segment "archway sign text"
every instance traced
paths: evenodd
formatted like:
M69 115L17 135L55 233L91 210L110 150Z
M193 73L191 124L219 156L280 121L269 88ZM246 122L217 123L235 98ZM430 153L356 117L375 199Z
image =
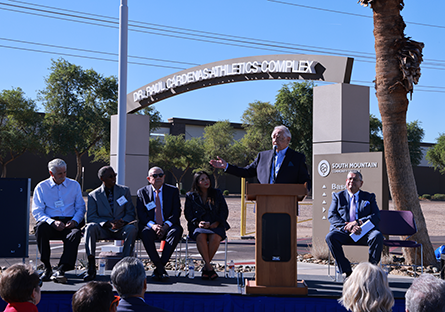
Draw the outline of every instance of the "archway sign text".
M167 76L146 85L132 92L127 95L127 113L133 113L147 106L172 96L205 87L243 81L274 79L282 79L297 80L297 79L326 81L340 83L349 83L351 77L353 58L319 55L292 55L272 55L247 57L225 60L198 66Z

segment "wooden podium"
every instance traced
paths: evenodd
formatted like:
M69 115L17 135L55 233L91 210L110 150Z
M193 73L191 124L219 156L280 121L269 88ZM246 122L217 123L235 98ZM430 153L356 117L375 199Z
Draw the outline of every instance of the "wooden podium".
M297 223L298 201L303 199L307 192L306 186L302 184L247 184L246 195L248 200L256 200L256 217L255 272L255 281L246 281L246 294L308 295L308 288L305 282L297 280Z

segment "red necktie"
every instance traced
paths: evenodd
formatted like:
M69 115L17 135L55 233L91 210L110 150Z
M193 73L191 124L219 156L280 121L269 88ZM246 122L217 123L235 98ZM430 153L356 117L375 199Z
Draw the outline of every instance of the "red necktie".
M161 225L163 224L163 220L161 207L160 198L160 190L155 190L156 194L156 198L155 203L156 204L155 213L156 223Z

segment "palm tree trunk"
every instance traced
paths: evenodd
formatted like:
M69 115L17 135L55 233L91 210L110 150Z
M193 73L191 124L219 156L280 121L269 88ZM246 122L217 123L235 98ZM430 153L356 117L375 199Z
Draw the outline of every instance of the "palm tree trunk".
M375 84L380 113L382 118L382 128L384 144L385 157L392 199L397 210L408 210L413 212L418 229L417 234L411 238L423 244L424 250L424 264L431 264L436 262L432 245L428 233L424 217L421 209L409 154L406 124L406 116L408 105L406 82L400 66L398 54L405 39L404 32L405 24L400 14L402 0L374 0L372 4L374 19L374 28L376 59L376 77ZM407 263L414 263L417 254L417 263L420 259L420 251L405 248L404 256Z

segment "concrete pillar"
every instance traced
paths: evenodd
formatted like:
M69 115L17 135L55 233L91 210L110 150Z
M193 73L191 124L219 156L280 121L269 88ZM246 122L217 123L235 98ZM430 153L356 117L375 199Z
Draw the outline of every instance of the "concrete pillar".
M126 185L130 188L132 196L136 195L138 189L146 185L147 181L146 179L149 166L149 146L150 124L150 116L142 115L127 114L126 149L125 161L126 165L126 173L116 172L119 174L125 174ZM117 170L117 154L118 148L117 144L118 132L117 126L118 122L118 115L113 115L111 118L111 131L110 154L110 165Z
M369 152L369 87L341 83L317 87L314 88L313 99L313 155L326 154L333 154L359 152Z

